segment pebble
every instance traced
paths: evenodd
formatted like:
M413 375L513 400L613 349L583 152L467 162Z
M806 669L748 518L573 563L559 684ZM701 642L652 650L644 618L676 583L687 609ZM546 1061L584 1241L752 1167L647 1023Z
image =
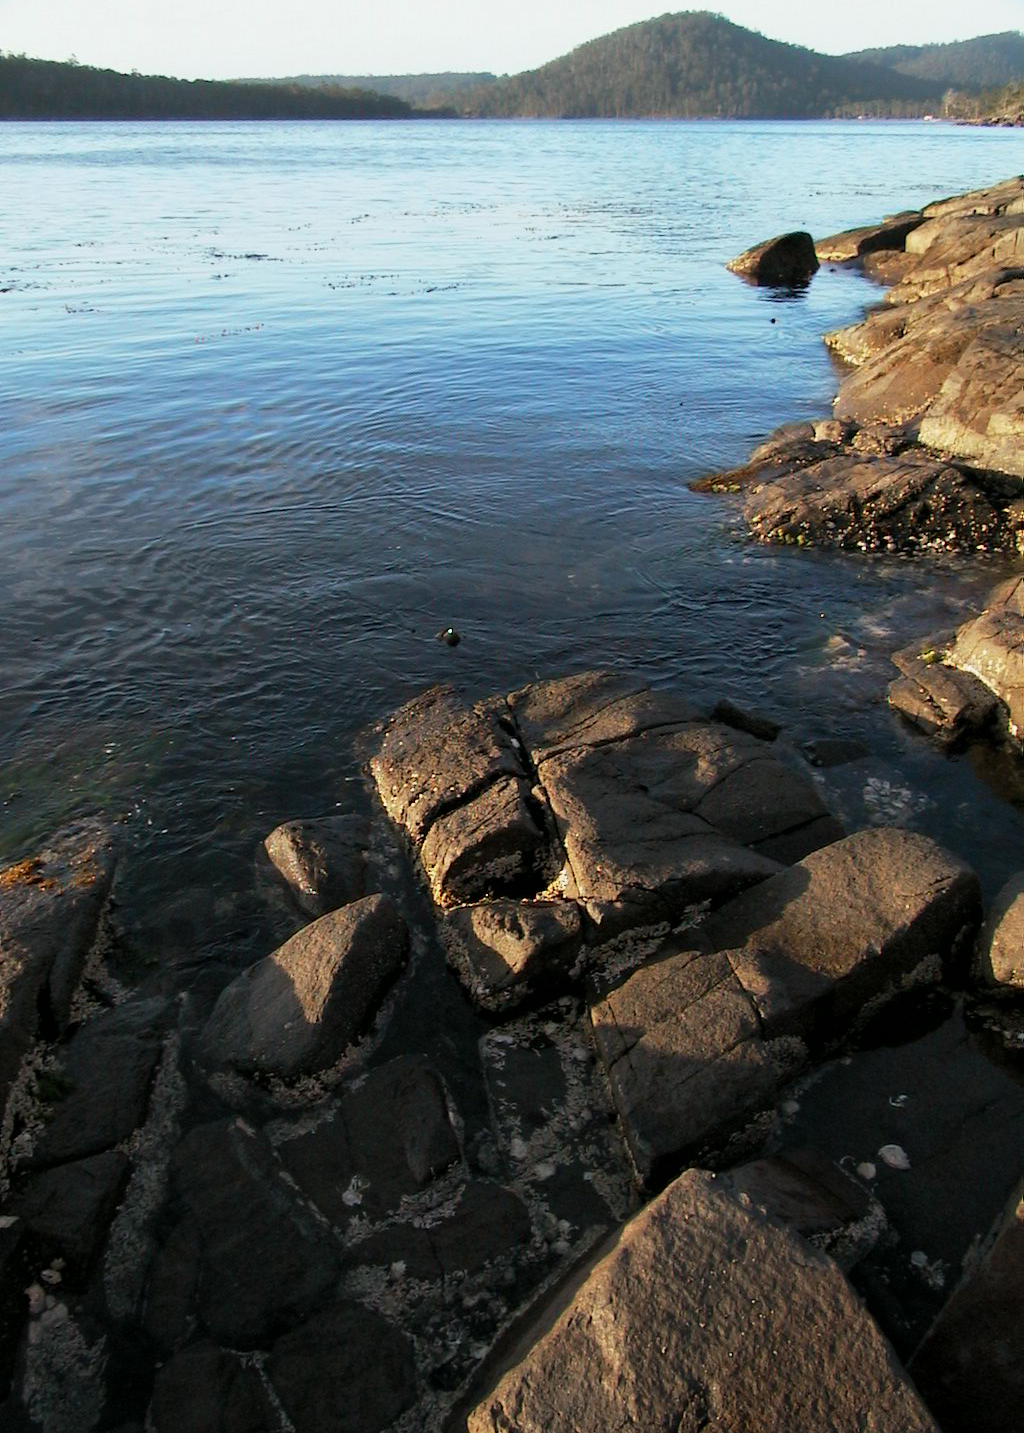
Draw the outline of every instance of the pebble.
M858 1165L856 1169L857 1174L863 1179L868 1180L875 1180L877 1173L877 1169L874 1163L866 1161Z

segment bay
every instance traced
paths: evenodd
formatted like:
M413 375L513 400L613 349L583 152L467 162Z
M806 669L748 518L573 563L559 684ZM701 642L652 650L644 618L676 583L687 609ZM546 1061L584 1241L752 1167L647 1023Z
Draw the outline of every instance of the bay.
M780 713L808 733L839 731L865 740L886 766L857 795L876 819L903 818L940 834L982 869L988 887L1008 873L1014 821L1002 774L938 759L884 710L889 652L908 630L955 621L1001 572L997 562L905 562L754 549L729 503L689 493L692 478L739 461L777 423L827 414L837 376L820 337L881 297L861 275L823 270L802 294L750 290L722 267L736 251L785 228L827 233L1020 171L1020 133L916 123L417 123L403 124L4 124L0 134L0 482L0 855L17 856L70 816L95 809L125 822L121 892L136 941L157 964L241 963L268 948L253 852L276 822L362 799L354 736L417 689L446 679L477 695L591 665L628 669L709 702L721 696ZM457 649L434 640L450 624L462 634Z

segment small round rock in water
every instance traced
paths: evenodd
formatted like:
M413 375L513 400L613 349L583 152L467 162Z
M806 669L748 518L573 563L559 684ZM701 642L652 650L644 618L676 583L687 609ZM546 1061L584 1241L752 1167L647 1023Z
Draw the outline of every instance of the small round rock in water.
M436 634L437 640L451 647L457 646L461 640L459 633L454 628L450 626Z
M880 1148L878 1154L885 1164L892 1169L905 1171L911 1168L910 1158L900 1145L890 1144Z

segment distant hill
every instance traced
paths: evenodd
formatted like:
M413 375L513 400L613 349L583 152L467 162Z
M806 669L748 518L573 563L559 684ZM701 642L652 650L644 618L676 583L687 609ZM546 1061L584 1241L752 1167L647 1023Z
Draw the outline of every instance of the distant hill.
M1010 31L953 43L924 46L898 46L860 51L843 58L887 67L900 73L934 82L942 88L953 87L970 91L976 91L1003 86L1024 78L1024 33Z
M78 65L0 55L0 119L361 119L408 118L416 113L409 104L397 98L359 91L274 84L179 80L166 77L130 74Z
M272 82L313 87L333 86L348 89L367 90L401 99L413 105L432 107L442 102L447 103L469 91L493 84L497 77L489 72L444 72L400 75L321 75L303 74Z
M934 107L943 86L859 60L828 56L765 38L708 12L685 12L635 24L585 44L541 67L448 99L464 112L483 116L803 118L865 113L920 114Z

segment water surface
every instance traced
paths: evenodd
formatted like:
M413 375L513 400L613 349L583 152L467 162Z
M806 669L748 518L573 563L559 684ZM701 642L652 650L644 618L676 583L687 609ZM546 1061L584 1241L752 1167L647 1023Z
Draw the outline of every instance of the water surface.
M786 715L808 729L862 734L886 768L875 780L878 811L940 830L994 882L1008 871L1016 816L966 760L946 764L897 726L882 704L890 649L911 629L957 619L999 573L997 566L819 556L753 549L729 503L690 494L688 480L739 460L776 423L826 413L837 378L820 337L879 297L856 273L822 271L804 293L782 297L748 288L722 268L732 254L774 231L803 226L818 235L1009 175L1022 167L1020 134L923 124L417 123L3 125L0 134L0 566L6 599L0 634L0 855L14 855L76 812L98 809L127 821L121 888L128 923L150 959L175 964L251 958L265 940L252 866L259 839L282 818L328 811L358 790L353 735L420 687L447 678L480 695L581 666L610 664L712 700L720 694ZM451 623L464 638L454 650L433 637Z

